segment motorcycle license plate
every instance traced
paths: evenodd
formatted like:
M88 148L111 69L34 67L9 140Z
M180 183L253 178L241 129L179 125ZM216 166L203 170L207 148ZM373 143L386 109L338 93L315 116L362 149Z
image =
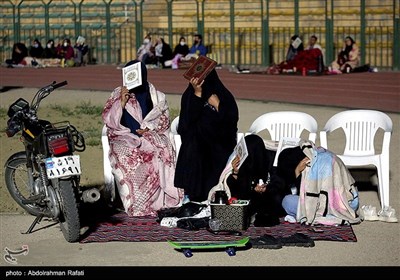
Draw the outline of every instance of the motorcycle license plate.
M53 179L68 176L77 175L81 175L80 159L79 155L72 155L74 156L69 156L46 158L45 163L48 178Z

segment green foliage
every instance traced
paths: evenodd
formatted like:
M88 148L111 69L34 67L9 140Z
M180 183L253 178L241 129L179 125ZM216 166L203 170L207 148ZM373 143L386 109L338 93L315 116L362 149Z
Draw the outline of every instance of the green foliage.
M7 110L4 108L0 108L0 118L3 118L7 116Z
M74 116L74 112L68 107L62 106L57 104L54 104L50 105L50 108L57 111L57 112L61 113L63 117Z
M170 119L171 123L178 115L179 117L180 111L180 109L176 108L170 108Z
M75 111L79 116L79 114L94 115L100 115L102 114L103 108L102 106L98 106L92 105L90 101L88 102L84 102L76 107Z

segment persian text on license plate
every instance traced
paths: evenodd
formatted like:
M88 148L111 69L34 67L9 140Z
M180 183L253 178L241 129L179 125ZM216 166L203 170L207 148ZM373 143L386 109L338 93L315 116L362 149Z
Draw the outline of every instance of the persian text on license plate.
M74 175L81 175L80 159L79 155L74 155L72 156L68 156L48 158L45 161L45 162L47 173L48 178L51 179L57 178Z

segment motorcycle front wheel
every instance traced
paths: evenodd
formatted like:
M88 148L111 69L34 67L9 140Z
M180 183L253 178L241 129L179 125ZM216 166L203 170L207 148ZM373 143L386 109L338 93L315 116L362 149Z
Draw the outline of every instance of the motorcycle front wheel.
M12 197L17 203L21 207L30 214L36 216L40 215L49 216L50 214L45 204L33 203L26 204L22 202L31 197L31 188L29 185L29 177L27 165L27 159L25 155L22 155L10 160L6 163L5 172L5 180L7 188L9 192Z
M59 219L60 225L64 238L69 242L78 242L80 235L80 226L79 207L73 182L70 180L65 180L59 179L57 189L60 197L60 201L61 213Z

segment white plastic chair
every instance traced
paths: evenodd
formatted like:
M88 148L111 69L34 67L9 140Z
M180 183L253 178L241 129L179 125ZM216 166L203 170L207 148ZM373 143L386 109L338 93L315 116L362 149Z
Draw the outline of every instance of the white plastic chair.
M178 130L179 120L179 116L178 116L174 118L175 119L171 122L170 131L170 138L172 142L173 142L175 146L176 155L177 157L181 146L181 138L177 130Z
M172 133L172 134L176 135L179 133L177 132L179 121L179 116L175 117L173 121L171 123L170 130Z
M109 152L110 148L107 133L107 128L104 124L102 131L102 134L101 139L103 151L103 170L105 186L105 190L104 193L108 196L110 196L105 199L109 199L112 203L115 199L116 191L115 179L112 170L111 164L109 158Z
M373 110L348 110L336 114L329 119L320 134L320 145L328 150L328 144L327 135L340 128L345 132L345 146L343 154L338 154L346 166L355 167L365 167L369 165L375 166L377 170L379 188L378 188L380 200L382 208L389 205L389 149L392 130L392 121L389 116L382 112ZM384 130L381 153L375 153L375 137L378 129Z
M318 126L317 122L312 116L308 114L303 112L291 111L278 111L276 112L271 112L263 114L253 121L246 135L251 134L256 134L263 130L267 130L270 134L271 140L276 141L280 141L282 137L293 138L301 138L301 134L305 130L309 132L308 136L308 140L315 142L317 136ZM277 152L273 165L277 167L278 153Z

